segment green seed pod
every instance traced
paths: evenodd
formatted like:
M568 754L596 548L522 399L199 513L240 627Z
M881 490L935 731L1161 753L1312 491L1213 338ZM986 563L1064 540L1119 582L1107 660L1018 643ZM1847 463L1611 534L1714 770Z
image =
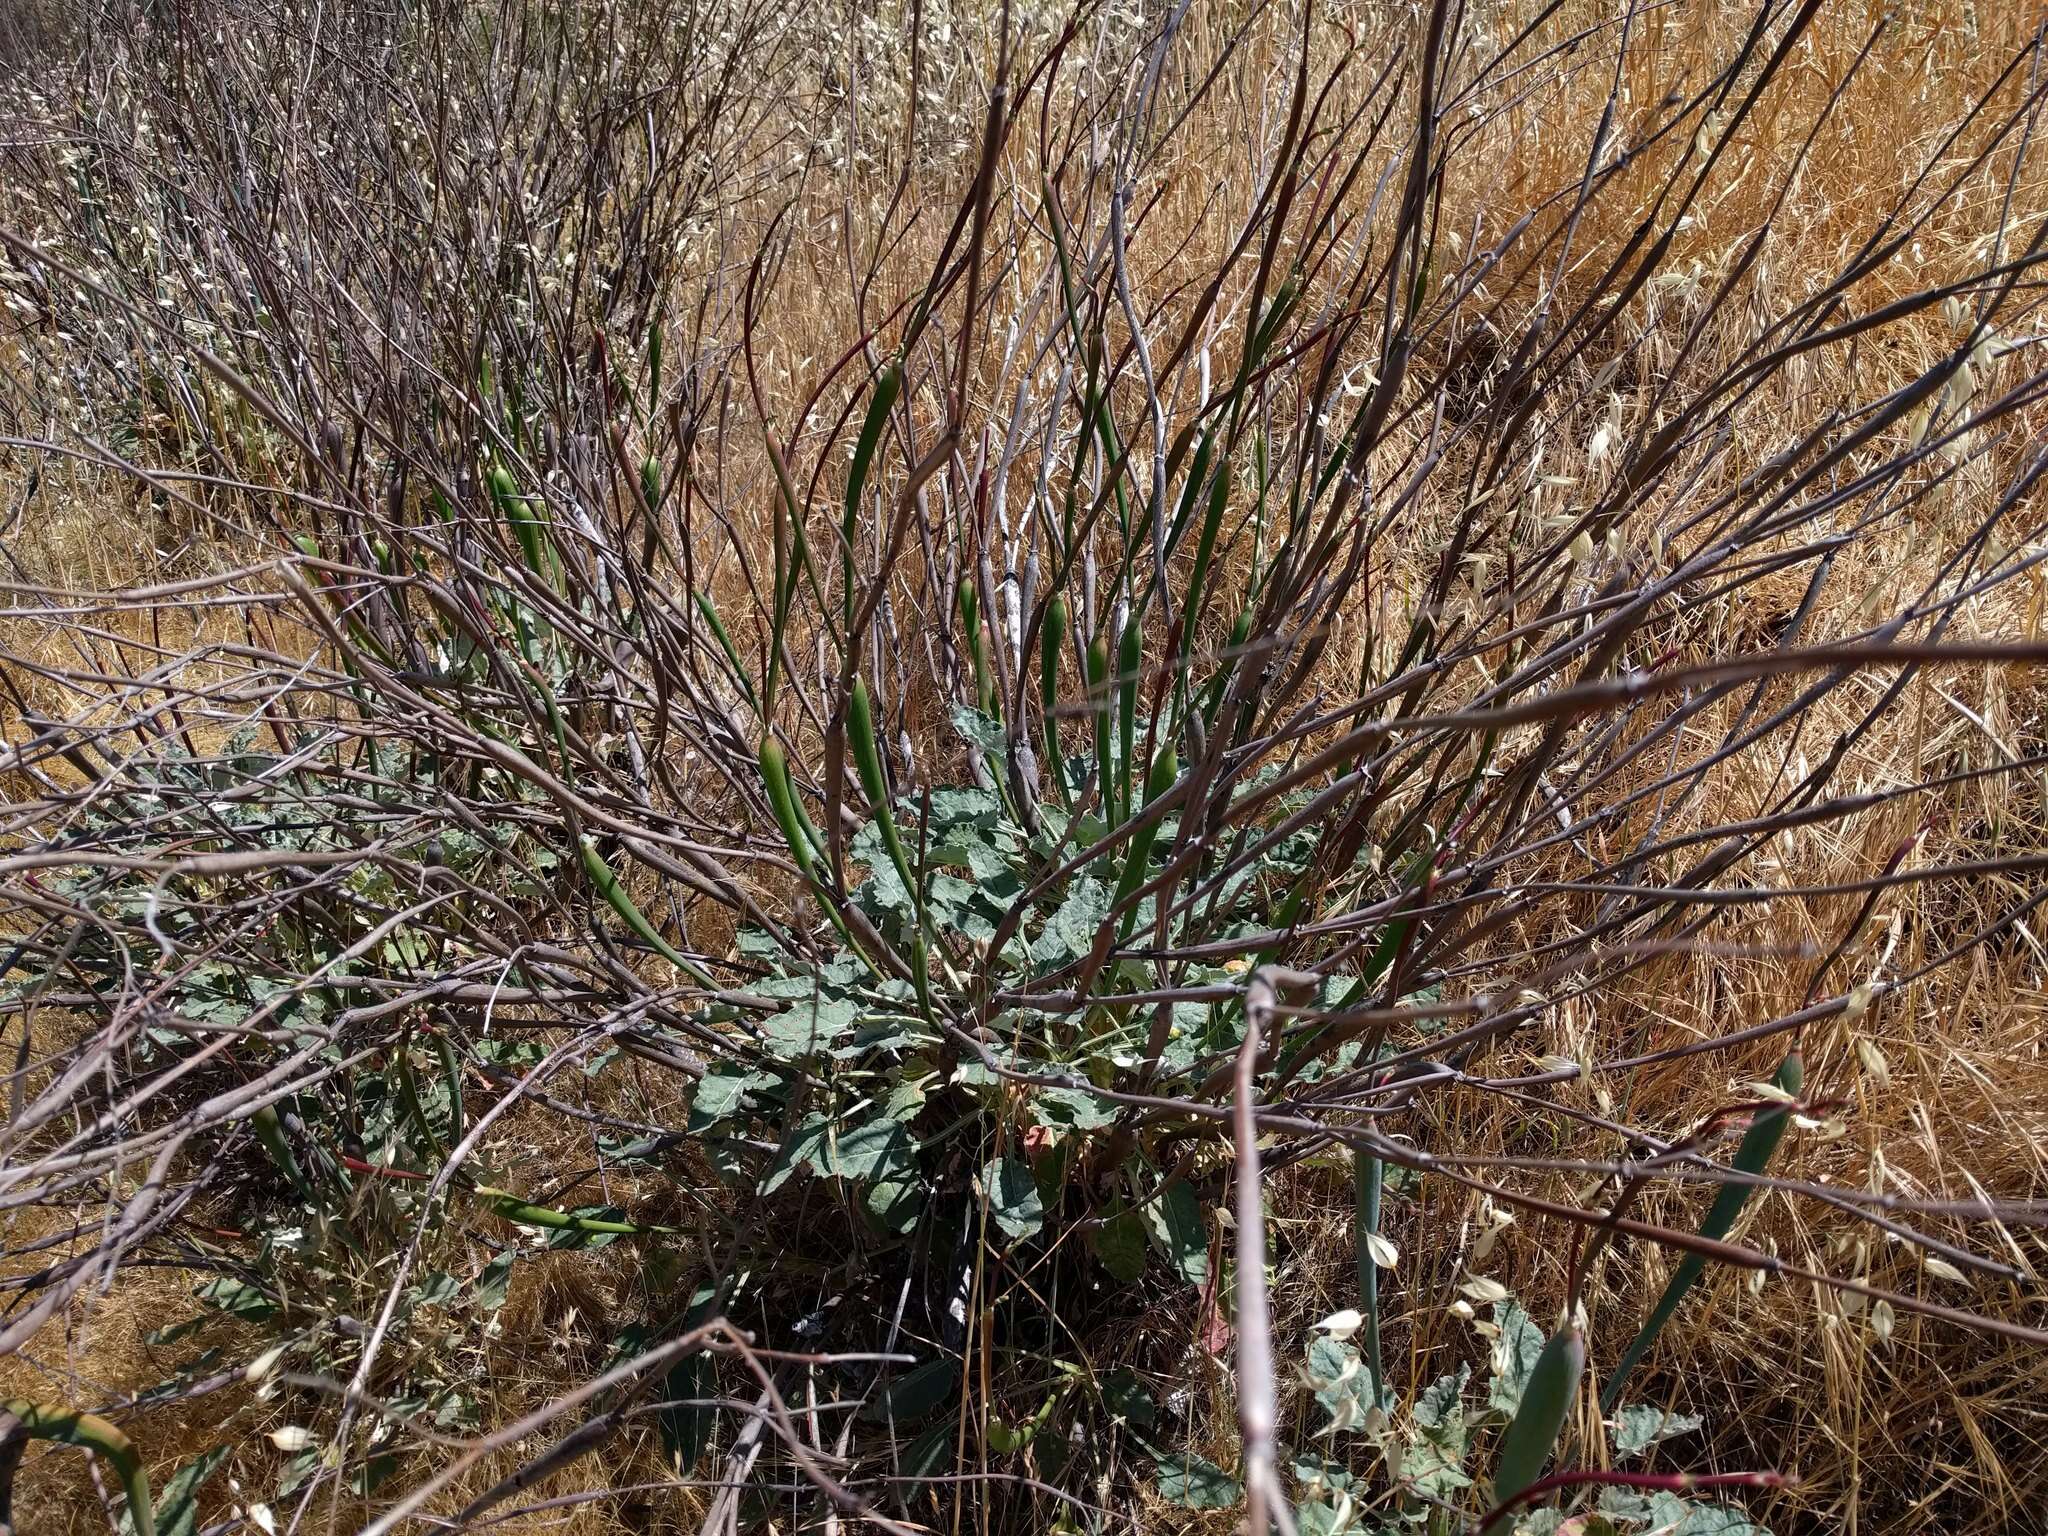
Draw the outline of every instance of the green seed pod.
M1259 328L1255 341L1253 355L1248 361L1254 362L1264 355L1299 295L1300 285L1298 274L1291 272L1276 289Z
M1197 551L1184 605L1187 621L1185 632L1188 654L1192 654L1196 627L1208 597L1208 575L1212 564L1217 536L1228 501L1231 482L1227 455L1214 475L1211 490L1197 543Z
M1419 311L1429 292L1435 269L1433 252L1428 254L1415 274L1409 298L1409 314L1411 318Z
M1041 692L1043 700L1049 709L1056 699L1057 681L1061 651L1066 641L1068 624L1068 609L1063 597L1055 593L1049 601L1041 636Z
M492 466L489 477L492 494L503 516L513 532L528 566L538 575L546 576L546 560L540 521L533 513L529 500L520 495L516 481L502 464Z
M732 669L743 694L750 706L756 706L756 696L751 678L722 619L710 598L701 591L693 594L698 610L707 623Z
M1242 610L1233 624L1227 643L1226 654L1208 686L1204 709L1205 730L1214 730L1216 713L1221 706L1236 664L1237 654L1249 637L1253 621L1252 611L1247 608Z
M881 434L901 388L903 376L902 364L899 360L891 363L879 376L863 422L847 484L845 500L846 526L850 533L857 519L860 499Z
M911 873L890 808L873 721L871 704L864 680L856 676L850 691L847 722L849 738L863 790L874 809L881 838L906 891L914 890Z
M547 1229L626 1236L673 1232L674 1228L662 1226L645 1226L610 1219L573 1214L525 1202L508 1191L479 1184L474 1191L495 1215L517 1224Z
M312 1193L283 1132L279 1115L274 1105L264 1105L251 1116L252 1127L260 1143L302 1199L312 1200Z
M975 676L977 706L985 714L994 714L994 701L979 615L979 602L971 578L962 578L958 590L958 608Z
M871 701L863 678L856 676L851 683L847 713L848 733L861 783L870 801L880 807L886 805L886 788L881 768L873 721Z
M1111 785L1110 729L1108 680L1109 660L1106 641L1099 635L1090 641L1086 655L1091 712L1093 716L1098 787L1105 817L1113 816L1113 808L1110 803Z
M1569 1322L1547 1341L1529 1376L1518 1412L1502 1436L1497 1455L1493 1494L1495 1506L1504 1505L1535 1483L1552 1453L1568 1416L1586 1366L1586 1349L1583 1333L1575 1322ZM1512 1514L1504 1513L1488 1524L1481 1536L1512 1528Z
M417 1078L407 1050L400 1048L395 1056L395 1074L401 1102L409 1118L436 1160L445 1160L447 1149L434 1129L418 1090Z
M771 810L799 869L807 878L812 874L813 864L809 839L798 816L785 753L774 737L764 736L757 751Z
M462 1076L454 1042L446 1032L436 1032L435 1043L449 1097L451 1140L457 1145L463 1140L465 1133L465 1114L462 1093Z
M578 838L579 851L586 874L597 892L640 938L687 975L708 989L714 985L707 973L669 944L625 891L616 874L605 861L591 837L584 835Z
M1142 886L1148 872L1150 854L1156 840L1158 825L1154 820L1133 834L1112 906L1120 906ZM1153 759L1145 786L1145 802L1148 807L1171 791L1178 775L1178 756L1171 744L1161 748ZM1136 917L1136 907L1125 912L1120 927L1120 933L1128 933Z
M841 549L842 609L845 623L851 626L855 612L854 548L863 492L879 441L902 384L903 371L900 358L885 367L877 379L860 432L844 492Z
M1106 687L1109 666L1107 646L1103 639L1099 636L1090 641L1087 651L1088 683L1091 691L1100 691Z
M1380 1232L1384 1163L1361 1148L1354 1150L1354 1204L1357 1247L1356 1268L1364 1316L1362 1349L1372 1404L1382 1402L1384 1373L1380 1334L1379 1265L1371 1250L1370 1239Z
M662 478L659 462L650 454L643 461L640 468L640 479L642 495L650 511L659 506L662 493Z
M321 558L321 548L317 540L306 534L293 535L294 542L302 553L309 558Z
M1178 757L1174 747L1170 744L1162 747L1154 757L1145 786L1145 797L1147 805L1163 797L1172 787L1178 776Z
M1138 615L1133 611L1120 638L1117 662L1119 694L1118 716L1119 774L1118 778L1119 804L1124 814L1128 814L1131 807L1132 776L1136 770L1135 747L1135 720L1139 678L1142 662L1142 629Z

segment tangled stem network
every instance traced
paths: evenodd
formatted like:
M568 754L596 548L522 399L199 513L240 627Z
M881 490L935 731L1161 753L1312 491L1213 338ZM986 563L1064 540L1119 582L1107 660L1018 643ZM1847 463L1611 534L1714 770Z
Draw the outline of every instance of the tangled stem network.
M2040 955L2043 395L2042 38L2017 8L1967 8L1971 33L1801 0L1691 5L940 5L841 17L760 0L46 3L4 22L4 516L0 1016L7 1044L4 1489L31 1434L105 1459L139 1530L219 1508L260 1529L466 1527L598 1505L624 1522L1098 1530L1190 1505L1288 1532L1557 1529L1564 1519L2001 1523L2025 1496L2003 1464L1926 1495L1939 1444L1883 1477L1800 1475L1753 1402L1857 1401L1894 1342L2038 1359L2039 1168L1982 1177L1939 1138L1881 1041L1932 1015L1957 1050ZM61 1363L66 1329L170 1275L179 1299L150 1348L194 1340L171 1382L107 1384ZM1813 1355L1784 1375L1731 1362L1727 1274L1778 1280ZM1855 116L1940 53L1954 110L1895 144ZM149 1453L153 1406L221 1431L173 1471ZM1710 1423L1718 1471L1619 1469ZM1890 156L1845 205L1821 195L1857 156ZM2025 1120L2019 1071L1986 1090L1996 1118Z

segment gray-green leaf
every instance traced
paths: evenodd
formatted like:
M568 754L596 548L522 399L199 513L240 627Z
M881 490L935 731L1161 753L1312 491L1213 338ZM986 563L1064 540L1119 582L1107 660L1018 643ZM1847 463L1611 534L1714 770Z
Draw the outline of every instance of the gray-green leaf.
M197 1522L197 1492L200 1487L227 1458L230 1447L215 1448L184 1464L164 1487L154 1506L157 1536L193 1536Z
M1146 1239L1143 1225L1135 1213L1118 1197L1114 1197L1104 1213L1103 1222L1091 1235L1091 1244L1098 1258L1115 1278L1126 1283L1133 1283L1142 1276L1146 1261Z
M1424 1429L1437 1429L1455 1419L1462 1429L1463 1417L1462 1393L1470 1377L1470 1366L1461 1364L1457 1372L1440 1377L1424 1390L1413 1409L1413 1420Z
M1030 1165L1019 1157L1002 1157L994 1160L984 1168L982 1177L989 1204L990 1217L1013 1242L1035 1235L1043 1227L1044 1207Z
M1489 1408L1511 1419L1519 1408L1529 1377L1544 1346L1545 1336L1521 1306L1511 1298L1494 1303L1494 1320L1499 1330L1492 1349L1492 1375L1488 1391Z
M803 1001L786 1011L772 1016L761 1024L763 1048L780 1060L795 1060L825 1049L852 1030L857 1020L857 1010L851 999L827 996Z
M1033 1115L1040 1123L1054 1130L1092 1131L1111 1125L1117 1116L1118 1105L1083 1089L1048 1088L1038 1090L1032 1101Z
M1184 1180L1171 1185L1161 1194L1145 1202L1140 1209L1148 1234L1188 1284L1199 1287L1208 1280L1208 1236L1199 1203L1191 1187Z
M860 1417L869 1422L915 1423L953 1398L959 1382L958 1362L948 1358L938 1358L924 1363L884 1384L870 1396L861 1410Z
M701 1132L742 1111L749 1093L772 1085L775 1080L771 1074L743 1067L733 1063L718 1063L707 1070L694 1089L687 1128L693 1132Z
M952 724L964 740L981 751L1000 760L1006 754L1006 743L1003 728L999 722L978 710L965 704L955 704L951 711Z
M1160 1493L1165 1499L1191 1509L1223 1509L1233 1507L1242 1499L1243 1490L1239 1481L1205 1458L1190 1452L1163 1457L1158 1463Z
M1654 1444L1699 1429L1705 1421L1698 1415L1668 1414L1656 1405L1623 1405L1615 1417L1614 1453L1618 1461L1641 1454Z
M1728 1504L1691 1501L1669 1491L1659 1491L1645 1500L1635 1500L1633 1516L1624 1506L1624 1500L1611 1498L1602 1501L1607 1507L1614 1508L1625 1518L1646 1520L1657 1536L1772 1536L1766 1527L1754 1523L1742 1509Z
M915 1175L914 1142L907 1128L899 1121L877 1118L852 1127L841 1127L825 1137L813 1170L823 1175L866 1182L886 1179L905 1184Z

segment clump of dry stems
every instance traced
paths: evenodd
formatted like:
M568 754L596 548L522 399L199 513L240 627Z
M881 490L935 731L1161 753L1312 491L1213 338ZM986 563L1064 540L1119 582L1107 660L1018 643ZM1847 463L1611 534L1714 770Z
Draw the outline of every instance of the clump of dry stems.
M2039 1494L2041 1075L2043 268L2042 38L2023 7L1627 4L909 6L898 16L727 0L183 2L24 18L6 49L0 416L8 529L0 921L7 1394L152 1430L174 1408L199 1452L165 1501L263 1530L591 1518L695 1528L1096 1529L1185 1520L1173 1497L1264 1528L1541 1529L1609 1489L1734 1488L1777 1529L2013 1529ZM1425 1386L1490 1347L1460 1316L1512 1289L1552 1341L1466 1489L1425 1483L1399 1445ZM166 1385L74 1369L66 1328L146 1295ZM1292 1361L1324 1311L1371 1387L1330 1439ZM1622 1397L1706 1418L1647 1472L1613 1470ZM1314 1448L1352 1479L1335 1509L1297 1461Z

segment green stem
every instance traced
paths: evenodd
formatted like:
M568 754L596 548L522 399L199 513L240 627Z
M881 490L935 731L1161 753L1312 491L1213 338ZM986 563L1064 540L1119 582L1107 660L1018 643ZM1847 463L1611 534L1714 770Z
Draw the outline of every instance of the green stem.
M86 1449L102 1457L115 1472L127 1497L130 1516L138 1536L155 1536L154 1506L149 1483L136 1447L118 1427L97 1416L18 1399L0 1401L0 1410L15 1417L29 1436Z
M1385 1165L1376 1157L1359 1148L1353 1153L1357 1236L1356 1262L1364 1323L1364 1352L1373 1406L1384 1403L1384 1377L1380 1331L1378 1268L1369 1239L1379 1232Z
M1705 1269L1705 1258L1696 1252L1684 1255L1651 1315L1625 1352L1601 1391L1602 1413L1614 1411L1628 1375L1647 1353ZM1733 1161L1734 1170L1752 1176L1761 1175L1782 1138L1791 1114L1788 1107L1774 1107L1758 1115L1741 1141ZM1700 1229L1700 1236L1716 1243L1728 1234L1755 1188L1745 1181L1723 1184ZM1803 1083L1803 1061L1796 1046L1781 1066L1773 1081L1786 1093L1797 1095Z

